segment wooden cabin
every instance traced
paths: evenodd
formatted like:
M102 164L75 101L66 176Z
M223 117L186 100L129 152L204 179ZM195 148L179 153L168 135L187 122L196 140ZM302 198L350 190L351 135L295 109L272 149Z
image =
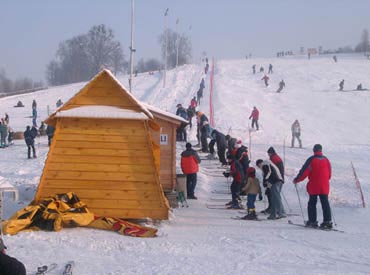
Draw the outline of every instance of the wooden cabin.
M80 91L47 119L45 123L55 126L56 129L35 198L36 204L43 198L70 191L75 192L94 214L101 216L109 216L118 218L133 219L149 218L156 219L168 219L169 204L164 195L159 178L159 145L155 143L151 133L159 132L160 127L154 122L152 113L129 93L109 71L104 70L93 79Z
M155 142L160 145L160 181L165 192L171 192L175 189L176 183L176 130L180 125L182 123L188 123L188 121L179 116L162 110L153 106L143 103L146 108L152 113L154 117L154 121L160 126L160 131L152 131L152 135Z

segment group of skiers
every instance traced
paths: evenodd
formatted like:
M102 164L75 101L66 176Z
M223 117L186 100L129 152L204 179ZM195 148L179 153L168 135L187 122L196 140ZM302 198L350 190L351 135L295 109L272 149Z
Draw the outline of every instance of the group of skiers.
M362 83L361 83L357 85L355 91L368 91L368 89L367 88L363 88ZM343 91L344 87L345 80L343 79L342 79L339 84L339 91Z
M269 64L268 69L268 74L266 74L264 72L264 67L262 66L260 66L259 72L262 73L264 73L263 77L260 79L263 80L266 87L267 87L269 86L269 82L270 78L268 75L273 73L273 65L271 64ZM284 80L281 80L279 83L279 87L277 91L275 92L279 93L284 89L286 84L285 84ZM253 74L256 74L256 64L253 64L252 66L252 70Z

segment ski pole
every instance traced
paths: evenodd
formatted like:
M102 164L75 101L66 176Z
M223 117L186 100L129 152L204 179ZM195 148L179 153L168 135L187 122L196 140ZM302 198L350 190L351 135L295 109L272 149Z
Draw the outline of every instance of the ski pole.
M291 209L287 200L283 192L281 192L283 198L289 211L289 213L292 213L292 209Z
M334 223L335 226L337 226L337 225L334 213L333 209L330 205L329 203L330 210L331 208L331 213Z
M296 191L300 207L303 220L304 225L305 224L304 215L302 207L300 198L299 193L297 187L296 183L295 185L294 183Z

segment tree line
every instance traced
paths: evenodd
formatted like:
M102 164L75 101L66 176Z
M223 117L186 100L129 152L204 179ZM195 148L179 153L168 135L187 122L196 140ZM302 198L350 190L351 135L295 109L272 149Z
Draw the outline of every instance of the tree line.
M0 70L0 94L6 94L11 93L17 91L34 89L43 87L43 85L44 85L42 81L34 81L30 78L26 77L21 77L14 80L10 79L6 74L5 70L1 69L3 70Z

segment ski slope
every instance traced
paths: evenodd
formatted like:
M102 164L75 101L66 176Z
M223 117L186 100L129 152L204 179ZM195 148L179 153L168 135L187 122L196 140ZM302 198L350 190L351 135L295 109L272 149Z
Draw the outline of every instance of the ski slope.
M287 219L272 221L237 221L230 218L241 214L231 210L210 210L205 204L223 204L230 195L216 194L214 190L227 191L227 180L213 170L212 161L202 161L196 192L199 201L189 201L190 207L175 209L171 215L171 219L158 225L159 237L152 239L143 239L120 236L115 233L83 228L65 229L59 232L23 232L17 235L4 237L10 255L15 256L25 264L28 272L33 272L38 265L56 262L59 266L54 274L58 274L66 262L72 259L76 261L75 274L286 274L370 274L370 235L369 231L370 217L368 208L362 209L359 194L355 186L349 162L353 161L364 189L365 201L369 200L369 192L370 132L368 126L370 92L338 92L337 85L341 79L345 79L345 90L353 89L360 81L364 87L370 88L370 62L356 57L339 57L338 63L334 63L330 57L307 60L302 58L235 60L219 60L215 65L214 99L215 128L239 138L249 147L248 118L254 105L260 110L260 131L251 133L251 145L252 161L267 157L266 151L271 144L285 160L287 179L283 189L288 205L284 202L287 212L300 213L296 192L291 182L303 163L312 153L311 147L316 143L321 143L333 166L333 178L331 182L331 201L336 223L345 233L308 230L287 224ZM14 145L0 151L0 181L13 183L20 191L20 201L15 203L9 195L5 197L5 218L9 217L17 210L25 206L33 199L48 150L46 138L41 138L37 141L38 159L26 160L26 149L23 141L16 141ZM202 65L189 65L167 72L167 87L163 88L162 75L158 72L153 75L140 74L134 80L133 94L141 100L174 113L178 102L186 106L196 92L202 76ZM37 99L40 119L47 118L47 113L55 110L55 103L59 97L64 103L85 84L79 83L49 89L44 91L0 99L0 113L7 112L10 116L10 125L17 130L23 130L30 121L32 99ZM304 149L286 148L284 156L283 144L290 145L290 126L296 118L301 122ZM253 64L267 68L269 63L274 64L274 72L270 77L270 86L265 88L260 74L253 75L251 68ZM199 109L209 115L209 78L207 76L205 96ZM305 187L302 183L297 187L305 208L307 199ZM275 93L282 78L287 85L280 95ZM25 108L13 108L19 99L25 104ZM266 205L265 199L255 205L261 211ZM302 222L302 216L289 217L295 222ZM123 76L119 78L125 86L128 77ZM190 133L190 137L196 144L194 129ZM184 148L184 144L178 143L178 153ZM321 220L321 209L317 214Z

